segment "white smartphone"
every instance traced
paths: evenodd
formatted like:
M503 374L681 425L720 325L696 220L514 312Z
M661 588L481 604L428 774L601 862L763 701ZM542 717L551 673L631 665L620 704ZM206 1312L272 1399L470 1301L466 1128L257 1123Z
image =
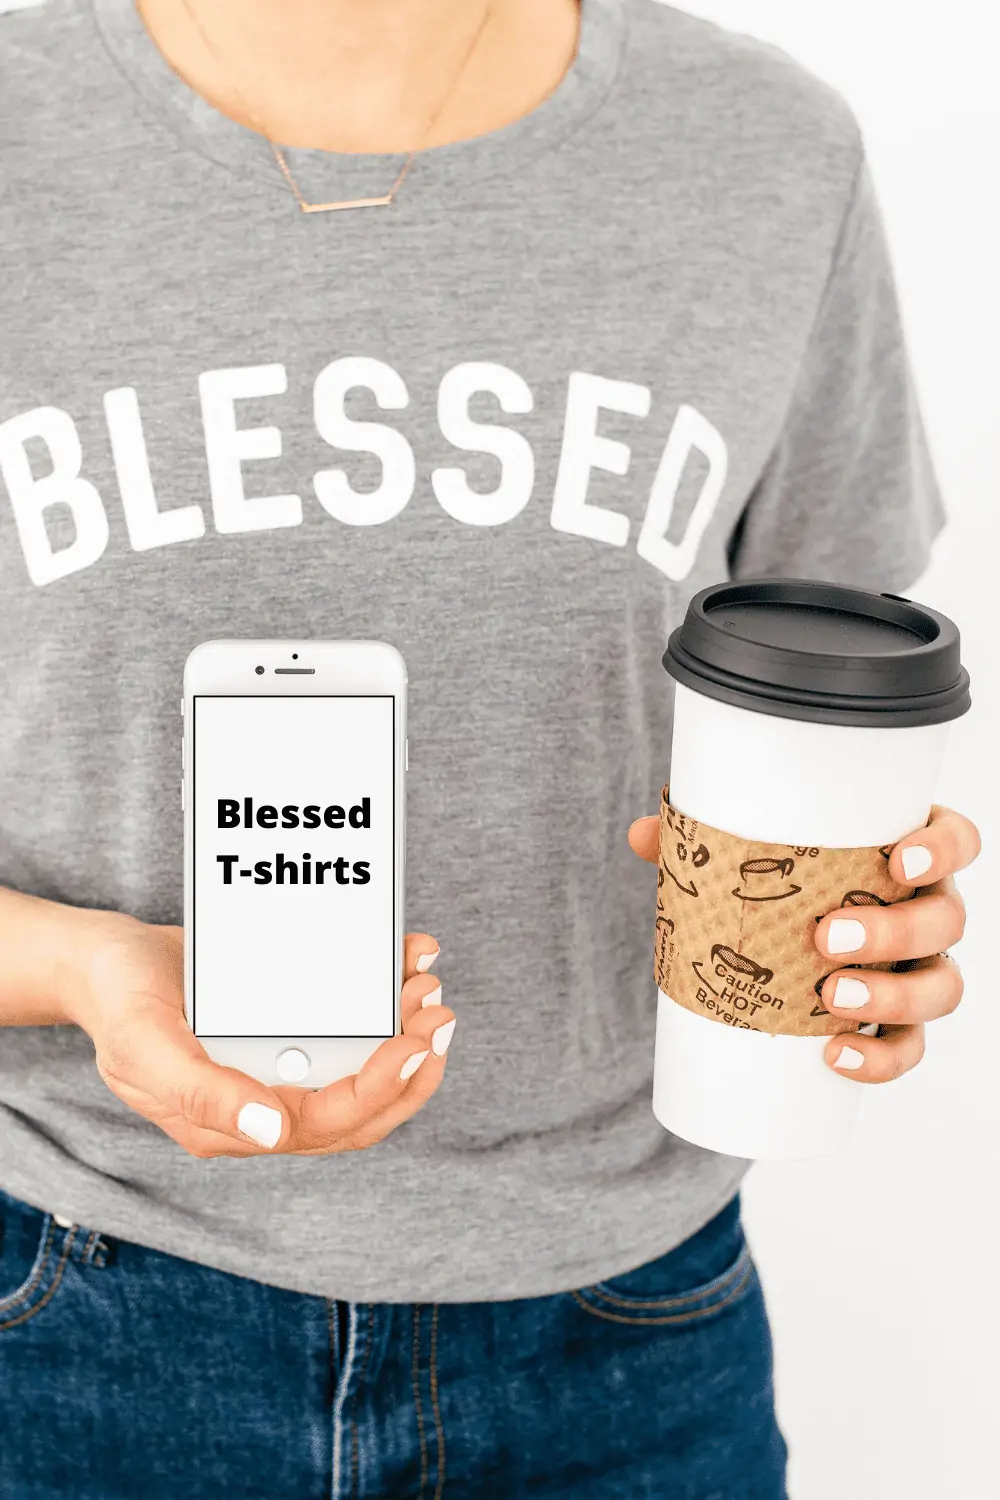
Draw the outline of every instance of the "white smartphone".
M380 642L218 640L200 644L189 656L184 669L182 779L185 845L185 1001L188 1023L211 1057L270 1084L291 1083L316 1089L358 1070L384 1040L400 1031L399 999L402 981L406 740L406 668L399 651Z

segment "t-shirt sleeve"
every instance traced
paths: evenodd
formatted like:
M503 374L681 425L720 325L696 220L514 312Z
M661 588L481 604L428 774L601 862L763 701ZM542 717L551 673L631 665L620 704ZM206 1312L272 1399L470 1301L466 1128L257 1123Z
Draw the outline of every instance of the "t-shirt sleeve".
M777 575L811 577L889 592L901 591L916 581L928 564L933 541L946 519L913 384L887 241L869 167L862 160L844 218L834 260L779 441L741 517L729 545L732 576Z

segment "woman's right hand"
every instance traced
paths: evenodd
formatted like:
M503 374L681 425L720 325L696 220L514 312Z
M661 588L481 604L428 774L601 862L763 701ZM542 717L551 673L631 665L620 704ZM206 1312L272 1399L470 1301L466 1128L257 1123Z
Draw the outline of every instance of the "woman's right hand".
M372 1146L420 1109L440 1085L455 1017L440 1001L440 983L426 970L439 948L433 937L410 933L405 944L402 1001L403 1034L383 1042L359 1073L316 1091L291 1086L267 1087L241 1071L212 1062L186 1022L183 1004L183 930L109 913L88 913L4 891L3 897L21 903L21 929L30 931L37 950L44 932L46 977L50 999L37 1017L26 1004L6 1004L0 991L0 1022L70 1022L81 1026L94 1041L98 1071L117 1098L161 1128L189 1154L201 1158L283 1153L326 1154ZM15 912L7 909L4 936L15 926ZM11 970L2 991L9 993Z

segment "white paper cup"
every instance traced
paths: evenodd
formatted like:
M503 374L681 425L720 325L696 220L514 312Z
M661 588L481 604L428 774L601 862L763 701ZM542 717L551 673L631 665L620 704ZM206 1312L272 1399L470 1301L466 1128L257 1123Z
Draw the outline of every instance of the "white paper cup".
M735 678L739 652L731 634L721 647L725 668L712 665L713 642L703 635L699 648L723 681L695 685L699 668L681 646L681 668L664 658L669 670L686 680L677 682L669 782L671 804L692 819L751 841L835 848L890 845L927 822L951 719L968 708L968 677L963 691L939 691L936 707L929 694L922 714L901 691L899 713L847 704L841 712L870 723L835 723L837 686L828 661L813 668L822 680L824 704L750 706L753 688ZM747 1159L793 1159L827 1154L847 1144L858 1114L865 1086L832 1070L823 1060L829 1037L801 1037L734 1028L692 1012L659 991L652 1105L658 1121L674 1134L710 1150ZM793 653L800 680L807 681L808 638L797 628ZM752 639L747 657L761 676L781 676L780 665L764 662ZM761 632L751 609L745 625L738 609L722 612L740 631ZM717 589L704 591L691 605L710 621ZM791 705L797 713L824 711L827 721L784 716ZM769 581L771 596L789 582ZM863 601L882 597L841 590ZM768 651L781 649L772 629ZM923 610L942 628L952 623ZM797 589L826 589L798 582ZM708 695L722 690L731 701ZM937 722L905 722L923 716Z

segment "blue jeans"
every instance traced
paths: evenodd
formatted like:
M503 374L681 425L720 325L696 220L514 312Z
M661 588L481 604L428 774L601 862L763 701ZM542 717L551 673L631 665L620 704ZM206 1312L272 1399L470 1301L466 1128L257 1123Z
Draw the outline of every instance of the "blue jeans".
M737 1198L688 1242L656 1261L605 1283L549 1297L492 1303L421 1305L339 1303L270 1287L104 1236L94 1228L58 1225L51 1217L0 1193L0 1495L9 1500L293 1500L537 1496L584 1500L783 1500L785 1451L773 1410L770 1341L761 1291L742 1233Z

